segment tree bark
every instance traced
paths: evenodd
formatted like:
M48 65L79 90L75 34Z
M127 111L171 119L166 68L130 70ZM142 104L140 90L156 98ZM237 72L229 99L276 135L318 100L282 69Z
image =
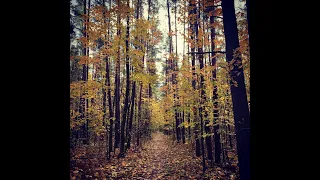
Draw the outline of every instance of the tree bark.
M137 146L141 145L140 144L140 127L141 123L140 125L141 115L141 111L142 95L142 91L143 85L141 81L140 83L140 85L139 92L140 90L139 95L138 108L138 112L137 127Z
M128 150L130 148L132 135L132 125L134 112L135 102L135 97L136 91L135 93L136 87L136 82L134 81L132 86L131 105L130 115L129 124L129 133L127 133L127 147L126 149Z
M108 99L109 117L110 124L109 127L109 137L107 145L108 145L107 158L110 159L110 154L112 151L112 147L113 129L113 118L114 114L113 113L111 93L110 80L110 73L109 62L109 58L110 57L106 56L106 65L105 69L106 75L105 85L108 87L106 92L105 87L103 93L104 97L103 101L104 111L105 114L104 119L106 118L106 99ZM108 41L110 37L110 26L108 26L107 35ZM111 8L111 0L109 2L109 8ZM105 6L105 1L103 1L103 5ZM106 126L106 131L107 129L107 124ZM104 18L105 20L105 17ZM106 21L105 22L106 24Z
M216 68L217 70L215 54L214 52L215 48L214 38L215 40L215 28L211 26L211 49L212 53L211 66L215 68L214 69L212 72L212 78L214 82L213 97L213 102L214 108L213 113L214 113L213 117L214 127L213 126L214 133L215 153L215 163L219 164L221 160L220 158L221 150L220 138L220 134L218 133L219 129L218 116L219 118L218 105L218 92L217 85ZM214 10L214 6L211 6L210 9L212 12L212 16L210 16L210 24L212 25L214 22L214 18L213 13L215 9Z
M115 70L115 142L114 146L115 148L119 148L120 136L120 43L118 43L117 57ZM119 39L121 38L120 21L120 12L118 12L117 15L117 35L119 38ZM120 0L117 0L117 6L120 7Z
M200 140L198 136L199 134L199 127L198 122L197 109L195 105L193 105L192 110L194 114L194 122L196 123L195 130L196 148L196 156L200 156L201 155L200 148ZM192 58L191 62L192 66L192 83L193 91L197 90L196 89L196 82L195 63L195 56L194 51L195 53L195 49L194 45L192 45L191 48ZM191 34L190 37L193 44L194 41L194 32L195 26L193 22L192 21L196 18L192 17L190 21ZM189 7L191 8L189 12L189 15L193 16L196 12L196 8L195 5L192 0L190 0L189 3Z
M244 75L242 67L241 68L242 62L241 57L233 57L233 51L239 47L239 42L237 26L235 13L234 2L233 0L222 0L222 9L223 17L224 29L226 44L226 50L227 62L234 67L230 71L230 75L232 80L230 82L230 87L233 106L234 118L236 130L237 149L239 164L240 179L245 180L250 180L250 118L247 99L246 90L244 80ZM233 81L237 82L236 87L233 82Z
M126 91L124 105L123 113L122 117L121 128L121 134L120 153L120 157L124 157L125 149L125 124L128 110L128 106L130 89L130 76L129 57L129 37L130 33L129 18L129 14L128 12L127 19L127 24L126 39L125 44L126 42ZM127 5L129 9L129 0L127 0Z
M186 141L185 136L185 128L184 124L185 118L184 119L185 114L184 113L184 109L182 112L182 116L181 114L182 118L181 117L183 125L181 131L182 131L181 135L182 133L182 142L184 145Z
M199 109L200 123L201 143L202 159L203 171L204 173L206 169L205 160L204 146L203 127L204 125L203 120L203 113L205 110L204 106L205 100L206 99L205 96L204 81L204 77L202 73L200 73L200 82L199 86L200 92L200 105ZM200 12L199 12L197 16L198 17L195 22L195 28L197 47L199 53L200 51L200 53L198 57L200 67L200 71L203 70L204 66L203 61L203 54L201 54L203 50L202 49L203 45L200 39L199 35L198 30L198 25L200 29L201 27L200 23L198 23L198 21L200 18ZM200 2L198 2L199 8L200 6ZM200 7L199 10L200 11ZM211 142L210 143L211 145Z
M188 112L188 139L190 143L191 139L191 129L190 125L191 121L190 116L190 112Z

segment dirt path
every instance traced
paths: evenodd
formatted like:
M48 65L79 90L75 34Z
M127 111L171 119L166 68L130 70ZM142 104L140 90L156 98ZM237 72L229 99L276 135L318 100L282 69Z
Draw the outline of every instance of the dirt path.
M81 175L81 177L75 179L103 179L101 180L110 179L234 179L232 178L227 178L220 168L211 168L207 170L205 175L202 175L202 168L201 157L196 157L193 152L195 151L187 144L174 144L172 140L167 136L161 133L153 133L152 140L145 143L139 151L130 150L125 158L118 159L113 157L112 161L95 169L90 175Z
M201 176L202 169L201 164L201 157L195 157L191 150L189 145L185 144L175 144L168 138L170 137L160 133L154 133L152 136L152 140L146 143L143 147L141 151L137 153L129 153L127 157L121 161L121 168L113 172L121 172L116 174L111 172L111 177L120 177L126 179L202 179Z
M142 149L142 154L141 159L145 165L145 169L146 171L145 175L150 179L176 179L187 178L187 179L191 178L190 173L191 169L198 169L196 159L200 160L199 158L195 158L188 150L185 145L185 147L177 145L174 146L172 142L168 137L160 133L154 133L153 136L152 141L145 145L143 151Z

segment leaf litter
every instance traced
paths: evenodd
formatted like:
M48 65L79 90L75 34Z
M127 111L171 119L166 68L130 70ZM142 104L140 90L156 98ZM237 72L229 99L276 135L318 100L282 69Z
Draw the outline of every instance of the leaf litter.
M70 169L70 179L119 179L149 179L153 180L168 179L210 179L233 180L238 179L238 171L236 168L231 170L226 167L220 167L216 166L210 167L208 162L206 166L207 168L205 173L203 173L202 166L202 157L195 157L194 148L191 143L189 144L176 143L171 140L170 137L160 133L153 133L152 139L144 143L140 149L129 149L125 158L119 158L115 155L110 159L112 160L104 161L105 157L85 158L89 154L83 153L84 149L79 150L78 149L75 168Z

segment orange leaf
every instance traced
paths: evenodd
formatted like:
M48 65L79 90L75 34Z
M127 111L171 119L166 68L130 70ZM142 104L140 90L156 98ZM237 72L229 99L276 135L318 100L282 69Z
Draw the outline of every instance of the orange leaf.
M126 162L124 161L123 160L121 164L123 165L121 166L126 166Z

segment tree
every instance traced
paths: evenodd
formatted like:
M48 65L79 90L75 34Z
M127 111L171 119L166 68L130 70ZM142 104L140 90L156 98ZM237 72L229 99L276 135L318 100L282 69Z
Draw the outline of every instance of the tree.
M203 107L206 98L205 97L204 78L203 74L204 73L200 72L200 82L199 86L200 92L200 104L199 109L200 125L201 143L202 159L203 167L203 171L205 171L206 170L204 152L204 144L203 123L203 114L205 113L204 105ZM199 52L198 58L200 67L200 71L203 70L204 66L203 61L203 52L202 48L203 46L202 41L199 35L199 33L198 26L201 30L201 23L197 22L200 18L200 10L198 14L197 13L197 18L194 25L195 27L196 38L197 46L198 54ZM200 2L198 2L198 6L200 7Z
M236 130L237 148L239 163L240 179L245 180L250 179L250 118L245 85L244 80L243 68L241 67L242 61L240 56L233 56L233 52L239 47L239 42L235 11L234 4L234 0L222 0L222 8L224 28L225 37L226 45L226 52L227 62L230 63L231 68L230 73L231 78L230 85L232 100L233 107L234 119Z
M174 57L172 59L172 71L173 69L172 78L174 102L174 106L176 125L176 134L177 142L179 143L181 139L181 130L179 126L180 124L180 114L178 109L179 105L179 98L177 94L178 89L177 82L178 67L177 63L178 59L177 46L177 20L176 16L177 12L177 0L173 0L174 5L175 23L175 41L176 39L175 45L176 45ZM170 25L169 32L170 33L171 31L171 27ZM171 20L169 20L169 24L171 24L170 21ZM171 45L172 43L172 38L171 40ZM173 49L172 52L168 52L171 53L173 53ZM169 19L169 15L168 18Z
M71 2L70 21L70 134L71 166L74 174L89 175L93 169L83 167L74 170L75 164L83 166L92 166L93 161L99 161L99 165L117 162L125 164L132 157L132 150L144 152L143 148L151 138L151 133L158 130L169 136L167 141L180 142L180 146L173 142L170 151L177 156L190 148L183 148L186 142L195 147L195 155L201 158L202 170L211 169L214 163L222 168L233 168L238 160L242 179L248 177L248 163L245 162L248 155L250 111L248 103L250 99L250 62L246 12L241 7L235 11L234 5L227 0L220 6L221 0L192 0L184 1L170 0L164 1L163 7L167 14L168 21L160 22L157 16L158 11L161 4L156 0L117 0L113 1L97 0L76 0ZM162 23L168 23L168 35L161 45L157 46L161 40L162 34L158 28ZM184 38L183 51L178 54L179 42L177 36L181 34ZM163 59L163 74L157 74L157 65ZM113 151L113 157L124 158L123 160L110 160ZM213 173L216 177L224 174ZM206 162L212 163L207 167ZM180 26L184 30L179 32ZM246 121L240 123L241 118ZM125 158L128 153L130 158ZM162 51L166 53L161 56ZM103 173L108 170L104 168Z
M127 21L126 40L125 39L126 46L126 86L126 91L124 105L123 113L122 117L121 128L121 137L120 152L120 156L123 157L124 157L125 147L125 124L127 116L128 110L129 97L130 87L130 76L129 57L129 41L130 29L129 22L130 18L129 13L130 6L129 5L129 0L127 0L127 6L128 10L127 15Z
M215 28L213 27L214 21L214 1L211 1L209 2L213 4L210 7L212 14L210 17L211 31L211 48L212 54L211 65L214 69L212 71L212 79L214 82L215 83L213 89L214 87L213 93L214 115L213 114L214 120L214 125L215 123L214 129L215 155L215 163L220 163L221 146L220 141L219 126L218 120L219 116L218 103L218 95L217 79L216 71L217 67L215 55L217 55L214 53L215 49L215 42L214 44L215 36Z
M191 0L189 2L189 9L190 25L191 33L190 31L191 47L191 52L192 58L191 62L192 66L192 83L193 91L195 91L197 87L196 86L196 81L195 62L195 39L194 34L196 23L194 23L195 19L196 11L196 7L195 2L194 2ZM196 156L201 156L200 149L199 129L198 120L197 109L195 105L192 108L192 110L194 114L194 121L196 124L195 129L196 147ZM195 100L194 98L194 102L195 104Z
M119 148L120 136L120 48L121 30L121 26L120 7L121 7L120 0L117 0L117 35L118 41L117 46L117 57L115 69L115 101L114 99L115 105L115 142L114 146L115 148Z
M132 129L133 117L134 113L135 101L135 95L136 91L135 93L136 87L136 81L134 81L132 86L131 101L131 106L130 113L129 122L128 133L126 133L127 137L127 148L125 149L129 149L131 145Z
M143 85L141 81L140 82L139 95L138 105L137 105L138 110L137 129L137 139L136 143L137 141L137 146L141 145L140 144L140 128L141 112L142 95L142 91ZM137 14L136 19L138 23L139 21L140 14L142 14L142 9L141 11L142 5L141 0L138 0L137 7ZM141 59L142 63L140 63L140 70L142 71L144 64L144 58ZM142 49L141 45L139 45L138 48ZM141 44L141 39L139 39L139 40ZM140 36L141 38L141 35Z

